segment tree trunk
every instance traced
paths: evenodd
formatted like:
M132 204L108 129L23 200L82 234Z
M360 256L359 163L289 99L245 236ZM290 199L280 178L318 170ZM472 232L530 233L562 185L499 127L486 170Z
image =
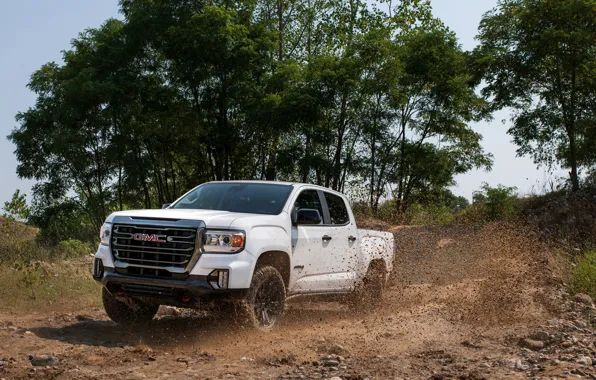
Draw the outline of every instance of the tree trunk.
M347 97L348 99L347 89L344 88L341 105L339 125L338 126L338 137L336 149L333 161L332 185L334 190L339 190L339 182L341 175L341 155L343 148L343 139L345 131L345 126L347 114Z
M399 215L403 210L403 202L405 174L405 134L406 122L402 120L401 140L400 155L399 181L398 188L398 195L396 201L396 211Z
M570 179L572 187L572 192L577 192L579 189L578 166L577 159L577 151L575 134L573 128L568 132L569 142L569 163L571 168L570 175Z

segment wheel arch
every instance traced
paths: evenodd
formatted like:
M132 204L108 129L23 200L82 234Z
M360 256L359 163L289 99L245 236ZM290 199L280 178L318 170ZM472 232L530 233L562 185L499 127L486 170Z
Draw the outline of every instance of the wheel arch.
M288 288L290 279L291 267L290 257L288 253L283 251L271 250L273 251L267 251L262 253L258 258L255 266L255 270L260 267L265 266L271 266L280 272L285 284L286 288Z

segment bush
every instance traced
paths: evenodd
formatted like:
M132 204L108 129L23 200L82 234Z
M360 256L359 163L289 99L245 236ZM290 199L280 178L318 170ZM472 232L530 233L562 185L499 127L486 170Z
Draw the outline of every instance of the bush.
M584 293L588 294L594 298L596 298L596 251L592 251L587 253L577 261L577 264L572 273L570 283L571 289L573 293Z
M509 219L516 216L519 210L519 199L516 194L516 188L499 185L496 187L491 187L486 183L482 183L481 190L474 192L473 197L476 208L476 212L480 211L483 219L491 221Z
M38 239L43 243L52 246L58 245L62 241L73 239L90 242L97 241L98 227L93 225L85 212L77 201L73 199L66 199L58 203L41 206L35 204L29 218L30 223L40 229L40 233Z
M88 243L83 242L73 239L62 241L58 244L57 253L60 258L75 258L85 256L93 252L92 246Z
M446 205L433 205L435 204L424 205L417 203L409 205L405 215L407 223L413 225L425 225L448 224L454 221L454 215Z

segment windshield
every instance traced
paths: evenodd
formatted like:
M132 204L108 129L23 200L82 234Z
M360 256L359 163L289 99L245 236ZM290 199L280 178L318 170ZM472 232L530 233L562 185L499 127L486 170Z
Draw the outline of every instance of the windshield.
M266 214L273 215L280 213L292 189L291 185L251 183L242 183L225 182L221 183L208 183L200 186L193 190L170 207L176 209L192 209L217 210L244 213Z

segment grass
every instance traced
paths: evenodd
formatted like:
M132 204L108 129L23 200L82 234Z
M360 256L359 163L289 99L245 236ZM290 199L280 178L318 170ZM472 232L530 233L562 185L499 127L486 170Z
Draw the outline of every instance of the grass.
M589 295L593 298L596 298L596 251L592 251L587 253L577 261L577 263L571 275L570 286L573 294L580 293L585 293Z
M0 311L13 312L52 311L75 311L100 305L100 288L92 278L90 269L92 248L89 244L74 240L63 241L57 246L51 247L40 242L38 238L38 230L26 225L0 217Z
M15 264L11 265L4 264L0 265L0 310L11 312L58 311L62 312L84 310L90 307L100 307L100 288L92 278L90 270L90 258L71 260L61 260L57 262L35 262L27 266L21 263L21 269L15 269Z

